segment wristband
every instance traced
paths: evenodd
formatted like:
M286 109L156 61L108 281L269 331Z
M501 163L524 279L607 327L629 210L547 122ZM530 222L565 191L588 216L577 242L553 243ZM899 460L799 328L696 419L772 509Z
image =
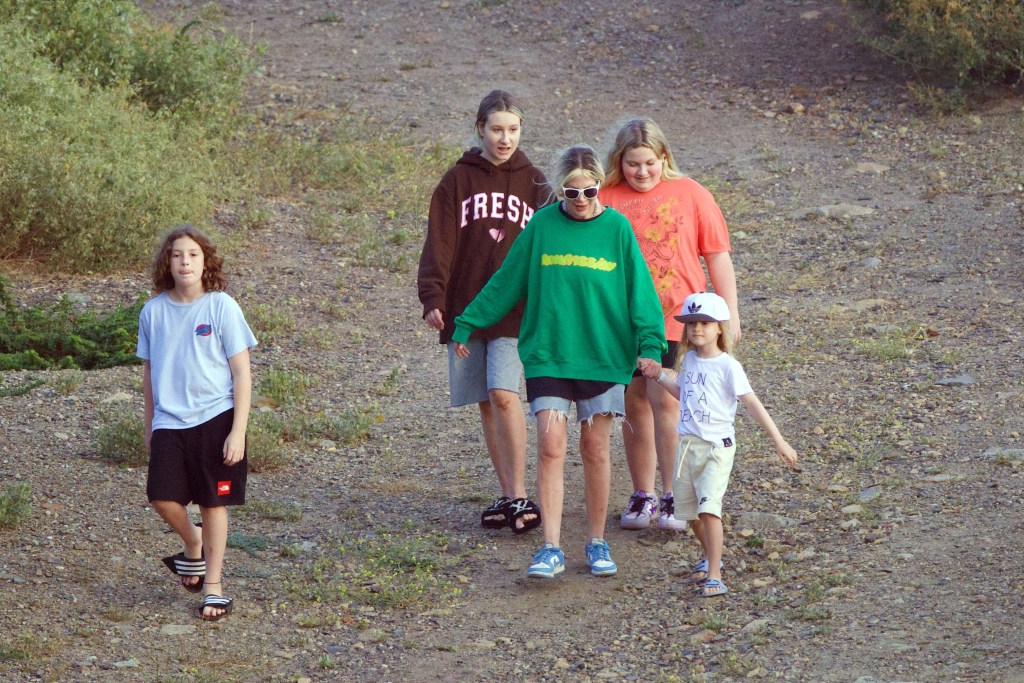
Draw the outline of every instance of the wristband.
M669 378L668 374L663 370L659 373L658 381L660 383L664 381Z

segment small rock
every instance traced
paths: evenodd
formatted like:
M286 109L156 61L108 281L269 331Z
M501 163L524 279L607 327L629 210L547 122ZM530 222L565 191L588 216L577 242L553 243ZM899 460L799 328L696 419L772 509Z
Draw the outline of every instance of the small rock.
M872 486L861 491L858 497L859 501L863 503L869 502L879 497L882 492L882 488L879 486Z
M112 666L119 669L130 668L136 668L139 666L139 662L134 658L128 658L130 659L114 662Z
M761 618L751 621L740 629L740 634L745 634L756 633L766 628L770 624L770 620L766 618Z
M131 401L133 398L131 394L124 392L117 392L110 395L103 399L101 403L105 404L119 402Z
M858 262L858 265L863 268L870 269L876 268L882 265L882 260L876 257L867 257Z
M178 635L187 635L195 633L197 629L195 625L168 624L160 627L160 633L163 635L177 636Z
M359 640L363 642L381 643L387 640L387 635L383 630L375 628L371 628L360 633Z
M691 645L697 645L708 642L716 637L716 632L709 629L704 629L695 634L690 637L689 641Z
M841 203L837 204L819 206L812 212L822 217L844 219L871 215L875 213L875 209L850 203Z
M870 162L859 162L853 169L854 173L865 174L871 173L880 175L887 172L892 169L890 167L882 164Z
M973 385L975 382L974 378L967 374L961 374L956 376L943 378L936 382L937 385L946 386L955 386L964 387Z
M862 506L856 504L853 504L842 507L840 511L846 515L853 515L860 514L863 510Z

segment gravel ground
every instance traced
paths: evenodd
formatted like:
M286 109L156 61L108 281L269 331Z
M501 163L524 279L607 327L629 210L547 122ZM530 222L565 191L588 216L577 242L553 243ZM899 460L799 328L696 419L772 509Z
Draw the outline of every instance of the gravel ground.
M745 333L739 354L758 393L802 458L802 472L786 473L754 423L740 416L738 461L726 503L726 597L702 602L682 580L700 552L689 534L623 531L610 519L608 538L621 571L612 579L590 578L583 561L582 466L570 452L564 530L568 572L554 582L526 581L524 566L541 537L480 530L477 519L495 486L473 411L447 411L445 355L421 319L412 274L355 267L331 248L309 240L291 205L272 202L271 227L227 262L244 305L287 306L297 325L253 354L257 381L272 367L300 368L315 383L301 410L339 415L369 405L379 417L368 439L354 445L322 441L295 450L291 467L250 478L250 499L264 510L234 516L226 579L236 614L213 625L195 619L195 601L164 571L158 559L179 550L144 499L145 470L115 467L98 459L92 434L113 403L142 407L138 367L87 373L71 388L54 373L32 373L50 382L20 397L0 397L0 482L30 482L34 514L16 530L0 530L0 679L7 681L469 681L768 680L844 682L1024 681L1022 533L1022 239L1024 126L1020 98L996 98L969 115L934 120L914 110L899 74L860 45L848 5L837 1L526 2L221 0L224 22L267 46L266 67L251 89L253 106L316 108L339 104L406 129L414 139L464 144L479 97L494 86L508 88L528 103L523 148L539 163L574 141L601 145L623 114L651 114L665 129L685 171L713 187L730 219ZM85 294L101 306L129 300L146 287L145 274L77 280L17 269L10 273L28 302L57 292ZM433 539L445 537L423 584L414 573L395 585L365 559L390 539ZM627 500L629 482L619 437L613 444L613 516ZM155 0L142 5L165 16L206 4ZM3 373L5 390L25 383L26 373ZM327 316L323 301L337 301L344 313ZM421 587L395 606L384 598Z

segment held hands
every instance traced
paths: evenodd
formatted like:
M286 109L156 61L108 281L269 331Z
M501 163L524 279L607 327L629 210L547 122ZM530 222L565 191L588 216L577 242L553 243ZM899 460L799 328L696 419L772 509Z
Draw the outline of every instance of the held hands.
M660 362L656 360L647 358L638 358L637 363L637 367L646 379L657 379L662 371L662 366Z
M439 309L433 309L428 312L424 318L428 325L439 331L444 329L443 314Z
M470 355L470 351L467 345L455 342L454 350L456 355L460 358L468 358Z
M238 463L243 459L245 452L245 436L244 432L239 435L233 430L226 439L223 447L224 463L230 466Z

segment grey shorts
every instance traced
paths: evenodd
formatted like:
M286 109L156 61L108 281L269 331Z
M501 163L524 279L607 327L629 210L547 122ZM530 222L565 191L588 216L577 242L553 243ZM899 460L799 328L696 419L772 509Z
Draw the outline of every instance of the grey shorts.
M523 369L518 352L518 338L501 337L492 340L472 339L466 345L470 351L469 358L460 358L455 354L453 341L447 344L449 367L450 397L450 407L456 407L489 401L489 391L496 389L519 393Z
M692 520L698 519L700 514L708 514L721 518L724 496L727 490L736 450L736 445L728 447L718 446L692 435L681 435L677 452L675 476L673 486L676 517L681 519Z
M575 401L576 407L577 421L581 423L589 420L596 415L609 414L619 419L625 415L625 405L624 401L625 385L615 384L605 392L589 399L582 399ZM545 410L554 410L560 419L567 419L572 400L555 396L540 396L530 403L530 415L535 418L538 413Z

